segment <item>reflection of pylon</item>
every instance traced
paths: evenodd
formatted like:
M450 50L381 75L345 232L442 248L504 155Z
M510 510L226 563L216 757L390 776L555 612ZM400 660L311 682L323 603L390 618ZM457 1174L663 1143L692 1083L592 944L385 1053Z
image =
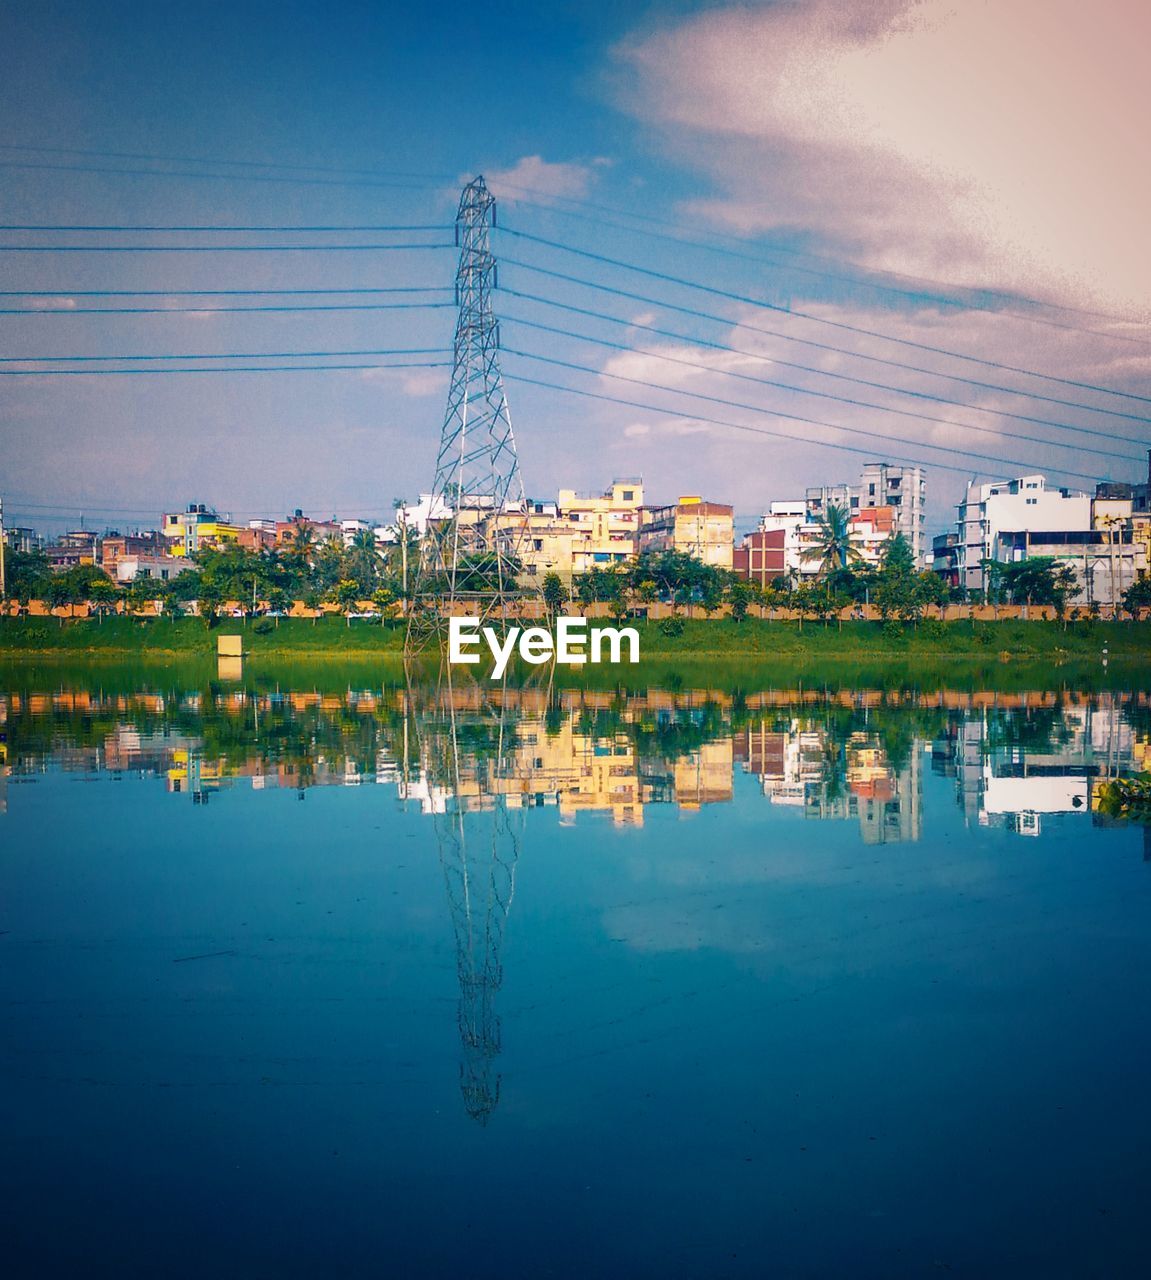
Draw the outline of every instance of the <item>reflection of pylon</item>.
M525 497L499 364L499 334L490 295L496 284L496 263L490 247L490 232L495 220L495 200L479 176L464 187L457 214L456 236L460 251L456 280L458 316L454 342L454 363L431 497L430 516L409 608L406 653L413 654L435 639L443 639L451 612L464 610L482 617L506 617L515 591L519 552L525 525Z
M466 1111L484 1125L499 1101L500 1078L494 1067L501 1048L499 1019L494 1006L503 975L500 956L507 917L513 899L520 840L500 788L509 744L503 702L459 724L450 668L445 666L445 678L438 690L434 706L422 708L416 719L422 772L435 793L431 798L440 857L456 943L459 986L458 1024L461 1041L460 1083Z

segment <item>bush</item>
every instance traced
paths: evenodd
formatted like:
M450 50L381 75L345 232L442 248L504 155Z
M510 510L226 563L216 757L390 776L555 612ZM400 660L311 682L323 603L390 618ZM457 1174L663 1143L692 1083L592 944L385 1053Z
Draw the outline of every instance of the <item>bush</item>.
M253 625L252 631L258 635L267 635L272 633L275 629L275 625L273 621L267 618L260 618Z
M676 614L662 619L659 625L660 630L663 635L669 637L677 637L682 635L686 628L685 620Z
M923 637L932 640L942 640L948 635L948 629L945 623L937 618L928 618L923 621L920 627L920 631Z
M905 625L895 618L889 618L882 625L882 633L885 639L889 641L898 641L905 638Z

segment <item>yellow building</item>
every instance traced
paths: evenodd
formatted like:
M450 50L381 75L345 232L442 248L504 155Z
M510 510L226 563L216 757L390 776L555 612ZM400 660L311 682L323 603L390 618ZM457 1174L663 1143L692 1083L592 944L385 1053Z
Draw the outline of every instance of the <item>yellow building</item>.
M563 489L556 495L559 515L572 531L572 573L581 574L595 568L603 568L633 560L639 551L639 534L643 512L644 493L642 480L638 478L621 478L613 481L611 488L601 495L579 495L574 490Z
M733 563L734 524L733 509L730 505L708 502L695 495L681 496L676 504L646 510L640 532L639 549L656 553L672 550L687 554L710 566L731 570Z
M525 514L508 512L498 517L499 525L519 538L520 556L527 579L539 581L548 573L557 573L569 587L573 577L595 568L606 568L633 560L637 554L644 495L641 479L616 479L609 490L599 495L581 495L570 489L560 489L556 502L529 502Z
M205 548L219 549L228 543L235 542L243 530L241 526L222 519L214 511L202 504L190 504L186 510L178 513L164 513L163 518L162 533L168 544L169 554L176 557L190 556Z

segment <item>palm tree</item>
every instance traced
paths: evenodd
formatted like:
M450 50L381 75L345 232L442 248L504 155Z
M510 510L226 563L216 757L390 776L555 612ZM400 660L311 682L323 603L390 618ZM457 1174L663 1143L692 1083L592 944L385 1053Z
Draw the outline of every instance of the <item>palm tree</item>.
M851 540L850 513L846 507L832 503L827 506L825 514L817 523L817 537L803 553L806 560L819 560L818 577L823 578L838 570L847 569L860 562L863 558Z

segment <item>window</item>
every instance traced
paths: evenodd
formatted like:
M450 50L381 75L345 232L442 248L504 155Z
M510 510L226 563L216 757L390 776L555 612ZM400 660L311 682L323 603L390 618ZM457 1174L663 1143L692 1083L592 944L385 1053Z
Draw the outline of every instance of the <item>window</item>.
M634 490L624 490L622 494L622 500L629 502L634 500Z
M1026 505L1037 505L1037 498L1026 498L1025 501Z

